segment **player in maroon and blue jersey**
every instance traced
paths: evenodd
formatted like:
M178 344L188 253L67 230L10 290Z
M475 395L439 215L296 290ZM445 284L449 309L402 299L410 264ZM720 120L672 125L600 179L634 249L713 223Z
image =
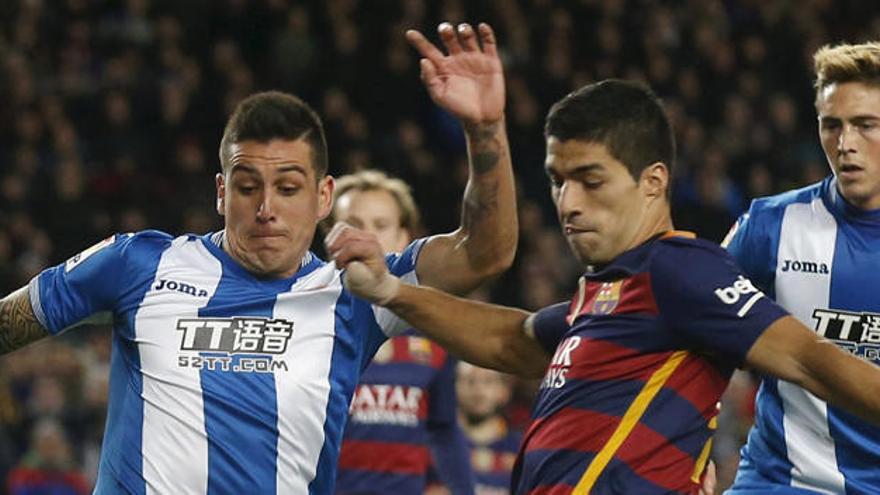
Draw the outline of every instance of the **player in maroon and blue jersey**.
M545 376L517 462L511 491L520 494L691 494L699 492L720 396L734 366L748 365L760 372L794 382L822 398L880 423L880 369L847 353L815 334L771 301L748 280L727 253L715 245L674 230L668 196L675 151L671 127L658 99L646 87L625 81L609 80L586 86L564 98L551 109L546 122L547 152L545 167L565 237L586 271L571 302L552 306L536 313L466 300L403 282L386 271L378 241L371 234L337 224L327 239L329 252L345 270L346 285L356 294L389 309L462 359L479 365L526 376Z
M473 494L473 481L468 461L468 445L457 423L454 379L455 361L439 346L410 330L385 342L364 372L353 398L343 439L337 481L337 494L421 494L425 491L427 472L433 458L436 470L453 494ZM408 246L419 224L419 214L407 185L378 171L364 171L337 179L332 219L375 233L386 252L396 252Z
M521 432L510 428L508 423L502 414L502 410L510 400L512 389L510 377L493 370L478 367L462 361L457 367L456 384L460 422L471 449L471 464L476 480L475 495L501 495L509 493L511 474L522 437Z

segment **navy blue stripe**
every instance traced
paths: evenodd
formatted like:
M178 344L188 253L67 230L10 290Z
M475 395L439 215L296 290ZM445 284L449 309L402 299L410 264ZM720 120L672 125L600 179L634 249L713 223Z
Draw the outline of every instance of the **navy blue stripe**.
M529 473L519 480L515 493L522 494L537 488L558 485L566 485L573 487L577 485L595 455L591 453L577 452L561 450L537 450L526 453L523 473ZM649 495L670 494L669 490L641 477L625 463L616 458L612 458L599 477L590 491L591 495L611 495L630 494Z
M600 413L610 416L622 417L636 396L644 386L645 382L637 380L612 380L594 381L569 379L563 389L542 389L534 413L535 418L546 417L564 408L573 408ZM662 388L642 417L640 423L650 428L670 441L679 449L693 456L697 455L710 434L706 421L692 403L669 388Z
M277 399L274 376L268 373L233 372L241 357L234 355L232 365L225 371L221 369L202 369L200 373L203 395L205 428L208 438L208 494L235 493L276 493L276 484L278 428L277 423ZM225 268L214 295L206 306L199 311L199 317L253 316L271 318L276 300L275 294L262 293L257 284L246 284ZM241 301L251 302L247 306L241 305Z
M516 493L525 493L530 490L543 486L550 486L560 484L566 484L573 487L577 484L596 454L591 452L577 452L559 449L546 450L541 449L537 450L531 450L525 454L522 469L522 478L518 480Z
M337 484L336 495L346 495L387 494L410 495L423 494L425 487L425 476L421 475L398 474L354 469L340 470Z
M417 446L426 446L428 439L427 430L425 425L425 421L419 421L417 425L411 426L406 426L383 424L364 424L350 420L345 430L344 440L386 442L396 443L411 444Z

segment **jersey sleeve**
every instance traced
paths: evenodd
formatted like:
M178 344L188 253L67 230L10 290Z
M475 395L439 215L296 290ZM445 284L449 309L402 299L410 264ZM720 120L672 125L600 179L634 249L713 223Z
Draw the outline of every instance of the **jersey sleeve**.
M412 242L400 253L391 254L386 257L386 263L391 274L400 278L407 283L418 285L419 283L416 273L416 266L420 252L427 238L422 238ZM402 319L386 308L373 305L373 312L376 320L383 333L389 338L400 334L409 328L408 324Z
M651 283L662 321L673 333L685 340L685 347L713 352L725 357L737 365L742 364L748 351L765 329L787 313L758 289L736 264L732 257L722 249L707 241L664 241L664 246L655 252L650 265Z
M562 302L542 309L530 317L531 319L531 327L534 337L549 354L553 354L559 343L570 328L567 318L569 310L569 302Z
M764 290L772 293L775 275L775 266L776 254L772 221L777 215L763 207L763 203L757 200L752 203L748 212L744 213L732 227L722 244L741 267L745 275Z
M63 263L45 270L33 278L29 284L29 295L33 311L40 323L53 335L97 313L112 310L122 290L121 286L122 274L126 266L125 249L130 242L131 234L118 234L109 237L71 258Z

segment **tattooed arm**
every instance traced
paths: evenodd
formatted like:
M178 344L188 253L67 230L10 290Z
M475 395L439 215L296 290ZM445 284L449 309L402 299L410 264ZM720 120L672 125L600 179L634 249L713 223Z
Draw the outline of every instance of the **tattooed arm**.
M39 322L33 312L29 298L28 288L25 286L0 300L0 355L16 350L49 335Z
M473 289L488 277L498 274L509 267L514 258L518 234L514 184L509 147L504 120L505 89L502 68L497 54L494 33L488 25L481 24L476 32L469 24L459 24L457 31L448 22L439 26L440 37L448 52L447 56L416 31L407 31L407 38L423 57L421 61L422 79L434 102L460 119L463 124L467 139L469 163L469 180L464 194L461 225L454 233L434 237L423 248L417 266L417 273L422 284L461 294Z

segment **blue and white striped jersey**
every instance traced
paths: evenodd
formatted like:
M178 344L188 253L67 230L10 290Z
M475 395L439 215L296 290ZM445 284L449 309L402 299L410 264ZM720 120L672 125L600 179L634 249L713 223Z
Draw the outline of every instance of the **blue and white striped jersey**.
M41 273L29 284L33 312L53 335L97 313L110 313L114 326L108 418L95 493L172 494L256 493L265 494L323 494L332 493L342 432L358 377L384 339L408 328L390 312L354 297L342 286L342 272L308 252L298 272L288 279L260 279L245 270L220 247L221 234L173 237L158 231L113 236L66 262ZM415 263L423 240L418 240L400 254L387 256L390 272L415 283Z
M864 211L848 205L838 192L832 176L823 181L802 189L754 201L749 211L739 221L728 248L749 277L802 322L850 352L880 365L880 302L876 290L880 277L880 210ZM742 459L732 494L778 493L878 494L880 490L880 429L820 400L808 392L788 382L765 377L758 392L756 423L742 452Z

